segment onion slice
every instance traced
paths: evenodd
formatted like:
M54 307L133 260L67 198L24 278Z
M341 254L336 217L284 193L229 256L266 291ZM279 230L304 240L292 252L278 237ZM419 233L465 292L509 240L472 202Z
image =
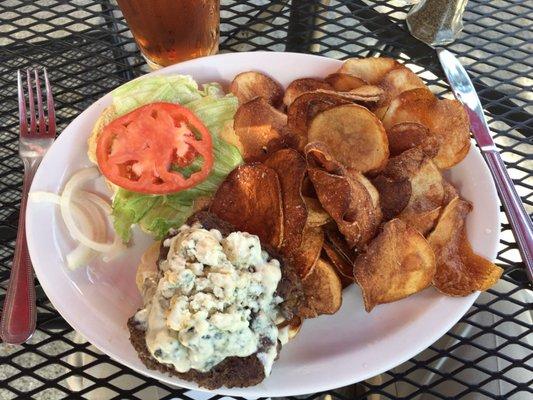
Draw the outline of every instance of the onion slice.
M72 269L85 265L99 253L103 255L103 261L107 262L122 253L127 248L113 231L113 241L107 242L108 227L111 223L110 219L112 208L109 202L96 194L79 188L88 181L98 178L100 175L96 167L79 170L68 180L61 195L42 191L30 193L30 200L40 202L49 202L59 205L62 218L72 238L80 244L66 256L68 266Z

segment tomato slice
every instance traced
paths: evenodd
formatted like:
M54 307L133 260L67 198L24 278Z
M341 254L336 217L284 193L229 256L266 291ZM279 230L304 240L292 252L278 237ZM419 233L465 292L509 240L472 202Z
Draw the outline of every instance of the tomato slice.
M136 109L105 126L98 139L96 155L99 167L105 177L114 184L131 191L153 194L168 194L193 187L207 178L213 167L213 149L211 135L200 119L187 109L179 105L171 103L152 103Z

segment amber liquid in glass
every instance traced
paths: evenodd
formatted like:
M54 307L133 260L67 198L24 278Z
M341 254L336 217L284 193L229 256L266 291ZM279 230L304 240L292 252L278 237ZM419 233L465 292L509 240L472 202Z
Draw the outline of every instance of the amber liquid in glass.
M169 65L186 60L216 53L218 49L219 31L219 0L117 0L125 18L142 53L150 65L155 68Z

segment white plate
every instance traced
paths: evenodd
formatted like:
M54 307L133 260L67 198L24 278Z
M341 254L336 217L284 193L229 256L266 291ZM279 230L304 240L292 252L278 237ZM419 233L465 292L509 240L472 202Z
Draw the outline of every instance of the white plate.
M345 292L341 310L337 314L306 321L299 335L283 349L270 377L259 385L250 388L220 389L216 393L251 397L295 395L326 390L366 379L388 370L409 359L429 346L451 328L471 306L478 294L457 298L447 297L430 288L409 298L390 304L378 306L369 315L364 311L359 288L354 286ZM65 254L73 245L62 223L55 205L29 202L27 213L27 232L29 249L36 274L49 299L66 320L90 342L116 360L141 373L171 384L198 389L195 384L146 369L129 343L126 322L141 303L134 281L135 271L141 254L152 239L136 231L135 244L123 257L109 264L98 262L71 273L66 267ZM337 60L302 54L257 52L218 55L185 62L151 74L190 74L200 83L211 81L230 82L237 73L250 70L264 71L285 85L297 78L312 76L322 77L335 71L341 63ZM478 150L473 147L466 159L449 172L449 176L464 197L474 203L474 210L468 217L468 235L476 252L493 260L499 238L499 212L496 191L490 175ZM34 179L31 191L42 190L60 192L66 179L79 169L90 165L86 155L86 141L100 112L112 102L109 93L89 107L66 128L45 157Z

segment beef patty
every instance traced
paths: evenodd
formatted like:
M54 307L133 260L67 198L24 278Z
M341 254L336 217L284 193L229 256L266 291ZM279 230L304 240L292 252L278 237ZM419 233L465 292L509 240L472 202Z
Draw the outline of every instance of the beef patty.
M130 333L130 340L140 359L147 368L160 371L188 381L192 381L208 389L215 389L222 386L231 387L243 387L256 385L265 378L264 367L255 353L246 357L228 357L207 372L202 372L192 369L184 373L176 371L172 365L158 362L150 353L147 348L145 338L145 332L132 316L127 322ZM267 245L261 244L262 248L273 258L279 260L282 273L282 277L275 293L285 300L280 305L283 316L288 320L293 318L302 300L302 295L301 283L295 270L274 250ZM202 211L190 217L187 223L191 225L198 221L206 230L218 229L224 237L237 230L228 223L220 219L214 214ZM167 258L168 248L161 246L159 262ZM282 346L278 342L278 352Z

